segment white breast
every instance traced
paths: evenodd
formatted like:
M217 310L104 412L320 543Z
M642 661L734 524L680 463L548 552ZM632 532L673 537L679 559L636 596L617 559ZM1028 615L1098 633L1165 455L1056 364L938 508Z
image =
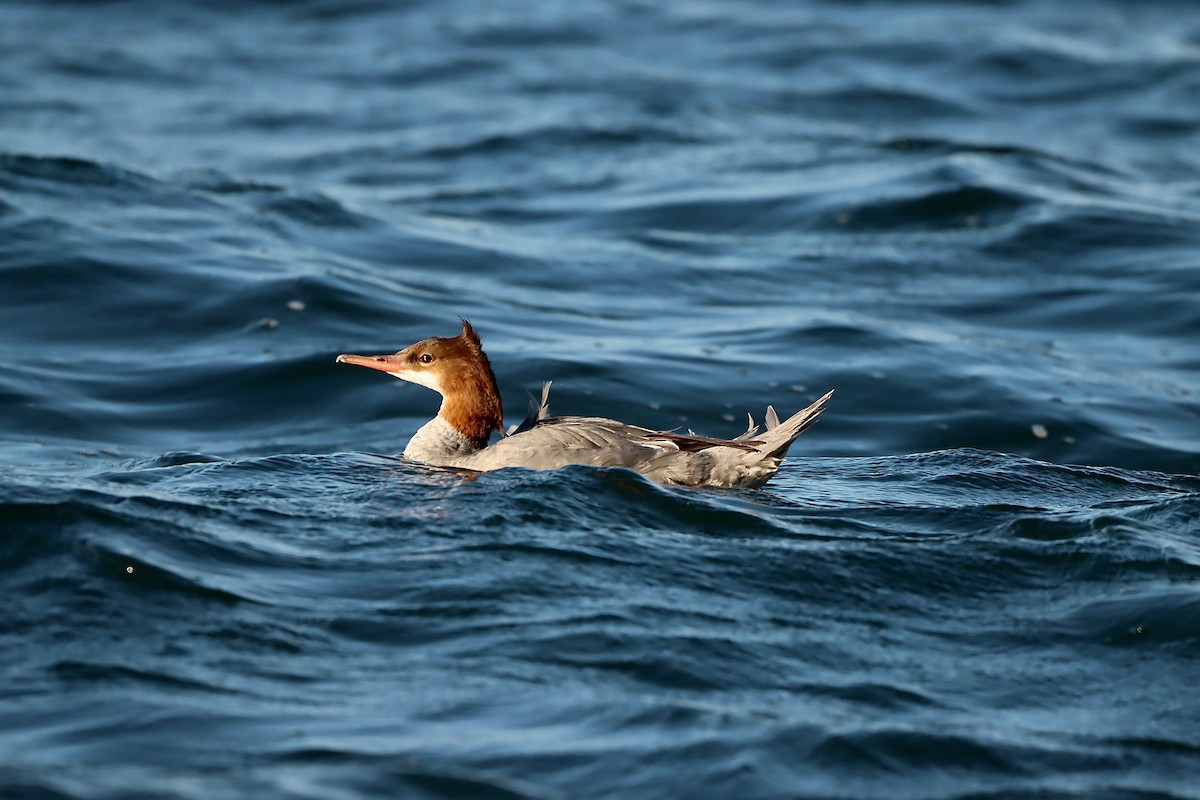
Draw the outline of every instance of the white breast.
M474 452L478 449L464 436L439 415L420 428L414 435L404 450L404 456L415 461L444 466L453 464L456 460Z

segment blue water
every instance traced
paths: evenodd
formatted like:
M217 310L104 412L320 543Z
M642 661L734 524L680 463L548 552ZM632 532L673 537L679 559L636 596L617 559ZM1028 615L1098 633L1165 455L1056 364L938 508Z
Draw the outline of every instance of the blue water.
M1200 15L1191 2L996 0L989 2L425 2L0 3L0 797L9 798L1161 798L1200 798ZM763 491L665 489L621 470L506 471L466 478L394 457L438 403L429 391L333 363L338 352L390 352L425 336L454 334L461 314L484 336L512 423L543 379L555 379L555 411L731 436L769 403L788 413L835 387L833 403Z

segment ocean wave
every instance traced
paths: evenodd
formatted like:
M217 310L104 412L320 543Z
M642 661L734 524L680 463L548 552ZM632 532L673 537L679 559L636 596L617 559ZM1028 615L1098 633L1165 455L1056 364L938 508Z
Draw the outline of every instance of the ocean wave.
M1200 569L1196 226L1195 26L1177 2L1098 3L1085 15L1055 0L962 4L553 4L265 2L244 9L206 3L5 4L0 70L0 579L0 795L61 798L262 796L575 797L1190 797L1197 772L1195 666ZM730 437L770 403L784 412L836 388L828 411L761 491L696 491L659 486L621 469L473 474L416 465L393 455L438 407L435 393L334 364L338 352L384 352L455 329L462 314L482 332L511 418L545 379L555 379L555 410Z

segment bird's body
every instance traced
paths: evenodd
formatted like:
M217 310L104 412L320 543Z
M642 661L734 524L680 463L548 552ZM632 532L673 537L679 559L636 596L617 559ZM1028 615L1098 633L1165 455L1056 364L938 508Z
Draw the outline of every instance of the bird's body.
M491 366L472 327L464 319L462 333L455 337L436 337L421 341L390 356L341 355L336 360L384 371L396 377L434 389L444 397L437 416L416 432L403 454L413 460L436 465L483 471L512 467L551 469L574 464L630 468L660 483L691 486L757 487L774 475L790 444L817 419L832 391L782 423L768 407L766 431L759 437L752 421L746 433L730 440L652 430L600 417L552 417L548 411L549 382L544 387L541 402L524 421L507 435L503 435L502 408ZM501 431L501 438L488 446L492 432Z

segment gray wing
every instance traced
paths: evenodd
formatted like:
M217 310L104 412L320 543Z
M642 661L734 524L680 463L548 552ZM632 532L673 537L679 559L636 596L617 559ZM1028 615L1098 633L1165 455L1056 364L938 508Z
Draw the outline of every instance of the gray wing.
M529 428L524 423L511 435L503 438L467 459L462 465L474 469L489 470L512 465L541 469L554 468L571 464L635 467L661 454L678 452L680 448L674 440L682 438L602 418L580 417L558 417L538 420Z
M757 461L756 447L760 442L753 440L734 441L656 431L602 418L580 417L562 417L540 420L531 428L501 439L493 445L462 460L456 465L484 471L514 466L541 469L551 469L569 465L631 468L659 482L687 485L698 485L708 482L714 470L724 465L730 468L748 457ZM735 485L725 478L719 485Z

